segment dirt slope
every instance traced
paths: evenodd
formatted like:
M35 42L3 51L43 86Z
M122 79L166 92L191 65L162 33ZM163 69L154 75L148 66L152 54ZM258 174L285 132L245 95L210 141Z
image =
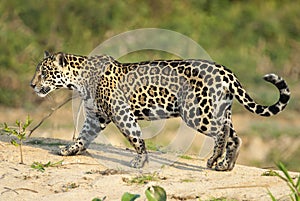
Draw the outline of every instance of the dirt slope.
M90 201L96 197L102 198L106 195L106 200L120 200L124 192L129 192L142 195L138 200L145 200L145 196L144 192L148 186L155 185L159 185L165 189L169 200L207 200L214 198L225 198L228 200L270 200L268 193L268 189L279 199L284 200L288 199L289 190L286 184L276 177L261 175L267 170L237 165L232 172L218 172L204 168L206 161L200 160L193 156L191 157L180 158L177 162L173 163L173 159L174 155L169 155L150 153L150 163L142 170L135 170L128 167L128 163L133 155L132 151L124 149L101 145L94 143L89 151L83 155L71 157L62 157L55 154L58 148L58 144L63 144L67 142L59 140L38 138L34 139L30 139L30 143L26 143L24 147L24 158L25 164L19 164L19 149L9 144L4 136L0 136L0 200L12 200L16 201L23 200L49 200L53 201L58 200L71 201L75 200ZM63 160L62 165L46 168L44 173L30 167L33 162L39 162L46 163L50 161L54 163ZM131 179L145 174L150 174L156 180L138 184ZM113 170L106 170L109 168Z

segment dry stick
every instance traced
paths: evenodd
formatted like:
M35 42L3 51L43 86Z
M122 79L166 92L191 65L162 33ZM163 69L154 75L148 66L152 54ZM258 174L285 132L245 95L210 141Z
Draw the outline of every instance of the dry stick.
M78 124L80 116L80 114L82 107L81 108L82 104L82 100L81 99L78 109L77 114L76 121L74 125L74 130L72 138L74 142L76 139L75 137L79 122Z
M23 139L22 138L18 141L20 141L19 147L20 151L20 164L24 164L23 159L22 144L23 146ZM21 134L21 123L20 121L19 128L19 134Z
M249 188L258 188L263 187L267 188L271 187L267 184L262 184L258 185L257 184L253 185L247 185L231 186L226 186L210 188L210 190L223 189L234 189Z
M15 194L20 194L16 191L22 190L29 191L35 193L39 193L36 191L31 189L25 188L19 188L13 189L6 187L3 188L6 189L5 191L1 192L1 195L7 192L11 191L17 193Z
M30 131L27 137L29 138L34 131L39 127L40 127L43 122L50 117L53 113L59 109L67 103L75 98L79 97L77 96L73 96L71 97L66 100L61 104L55 108L46 116L32 129Z

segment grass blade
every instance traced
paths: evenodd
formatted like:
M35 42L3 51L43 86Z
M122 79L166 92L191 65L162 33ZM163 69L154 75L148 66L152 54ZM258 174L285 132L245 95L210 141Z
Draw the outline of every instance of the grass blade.
M277 201L277 200L274 196L270 191L268 188L268 193L270 196L272 201Z
M300 193L300 174L299 174L296 184L297 189Z
M278 168L283 172L285 176L287 181L294 186L295 186L293 179L291 177L288 172L286 168L283 164L284 163L279 162L277 165Z

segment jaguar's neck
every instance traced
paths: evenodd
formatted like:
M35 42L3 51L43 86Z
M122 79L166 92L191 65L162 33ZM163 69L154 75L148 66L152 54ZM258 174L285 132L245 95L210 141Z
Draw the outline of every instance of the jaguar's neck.
M67 67L64 76L68 81L67 87L70 89L76 90L80 93L87 93L86 90L87 88L91 88L90 85L99 82L101 72L104 72L107 66L113 61L115 61L112 57L105 55L99 55L87 57L88 56L82 56L70 54L65 54L64 57L64 62L65 62L64 66Z
M65 64L64 65L74 69L76 70L77 69L82 69L83 66L85 66L85 64L88 58L87 56L83 56L70 54L65 54L64 56L64 60Z
M88 57L84 56L69 54L64 54L63 58L61 60L62 63L61 64L63 67L63 76L65 80L65 84L67 87L67 88L75 90L80 90L82 83L84 79L83 78L82 71L86 69L84 68L88 65L87 64Z

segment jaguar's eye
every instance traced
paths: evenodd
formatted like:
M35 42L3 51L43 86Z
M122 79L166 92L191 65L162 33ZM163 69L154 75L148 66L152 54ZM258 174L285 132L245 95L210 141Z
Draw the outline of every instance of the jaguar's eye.
M44 78L46 77L47 73L48 72L44 69L42 69L41 73L41 77Z

